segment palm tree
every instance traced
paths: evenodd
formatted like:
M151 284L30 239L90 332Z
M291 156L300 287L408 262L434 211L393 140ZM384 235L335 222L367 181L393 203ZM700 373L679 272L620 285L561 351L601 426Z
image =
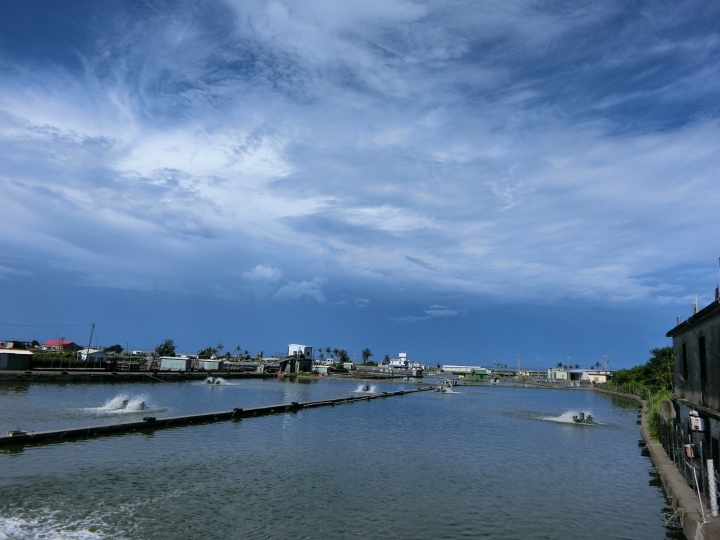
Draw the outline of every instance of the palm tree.
M556 366L559 370L560 369L564 367L562 363L563 362L558 362Z
M216 348L219 353L221 353L224 348L224 345L221 343L219 343Z
M374 356L370 349L368 348L364 348L361 354L363 359L363 364L365 364L370 357Z

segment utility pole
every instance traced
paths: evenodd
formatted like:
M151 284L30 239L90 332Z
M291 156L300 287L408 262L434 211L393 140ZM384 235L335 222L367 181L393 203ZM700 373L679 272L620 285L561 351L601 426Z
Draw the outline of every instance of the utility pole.
M540 377L540 362L541 362L540 358L538 358L538 380Z
M92 324L90 336L90 337L86 354L85 363L89 362L90 356L90 350L94 329L95 324L93 322Z

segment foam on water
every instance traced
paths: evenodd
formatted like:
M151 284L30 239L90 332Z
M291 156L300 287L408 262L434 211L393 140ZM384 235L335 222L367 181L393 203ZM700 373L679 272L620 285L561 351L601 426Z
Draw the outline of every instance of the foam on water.
M38 518L27 520L16 517L7 518L0 515L0 539L35 540L98 540L111 537L98 532L96 528L89 524L80 522L74 523L62 523L56 519L55 513L49 513Z
M125 407L128 399L126 394L120 394L108 400L104 405L100 407L95 409L102 411L113 411L118 410Z
M377 385L361 384L352 392L361 393L376 393L377 391Z
M593 423L583 423L575 422L573 419L574 416L578 416L580 412L584 412L586 417L589 416L593 416L591 411L579 411L569 410L558 416L551 416L541 417L542 420L575 425L600 425L601 423L596 421L593 417Z
M125 394L119 394L105 402L105 404L99 407L88 407L83 409L84 412L94 414L102 414L106 415L113 414L134 414L144 412L160 412L168 409L154 406L148 403L148 396L144 395L139 395L130 397Z
M229 382L222 377L207 377L202 384L212 386L239 386L238 383Z

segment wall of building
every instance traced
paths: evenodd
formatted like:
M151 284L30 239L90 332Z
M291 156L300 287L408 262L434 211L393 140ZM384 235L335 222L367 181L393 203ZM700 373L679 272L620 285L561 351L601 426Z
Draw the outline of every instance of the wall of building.
M692 402L713 409L720 409L720 311L714 316L688 328L683 333L673 336L673 347L675 359L674 381L675 385L675 395ZM705 337L706 379L704 394L701 377L702 371L700 356L700 340ZM687 374L683 373L683 343L685 347L685 352L687 360Z
M0 369L5 370L27 370L30 366L31 355L26 354L0 353Z

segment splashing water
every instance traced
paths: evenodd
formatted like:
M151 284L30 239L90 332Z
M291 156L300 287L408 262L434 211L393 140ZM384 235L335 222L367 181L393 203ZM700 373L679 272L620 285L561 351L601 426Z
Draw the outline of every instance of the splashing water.
M376 385L362 384L356 388L353 392L366 393L376 393L377 389Z
M451 387L442 386L435 389L434 392L438 393L449 394L459 394L463 392L458 392L452 389Z
M127 406L128 402L128 397L124 394L120 394L110 399L102 406L94 409L102 411L113 411L123 409Z
M576 411L571 410L565 412L559 416L552 416L542 417L540 419L554 422L570 424L577 425L597 425L601 423L593 419L593 423L581 423L573 421L573 417L579 415L581 411ZM590 411L584 411L586 418L593 415Z
M204 385L219 386L238 386L238 383L229 382L221 377L207 377L203 382Z
M135 412L142 411L148 409L148 406L146 405L145 396L138 396L129 400L124 410L131 412Z
M160 408L148 405L148 396L141 395L130 397L125 394L119 394L106 402L103 406L97 407L88 407L82 410L89 413L98 414L129 414L149 411L158 412L166 410L166 408Z

